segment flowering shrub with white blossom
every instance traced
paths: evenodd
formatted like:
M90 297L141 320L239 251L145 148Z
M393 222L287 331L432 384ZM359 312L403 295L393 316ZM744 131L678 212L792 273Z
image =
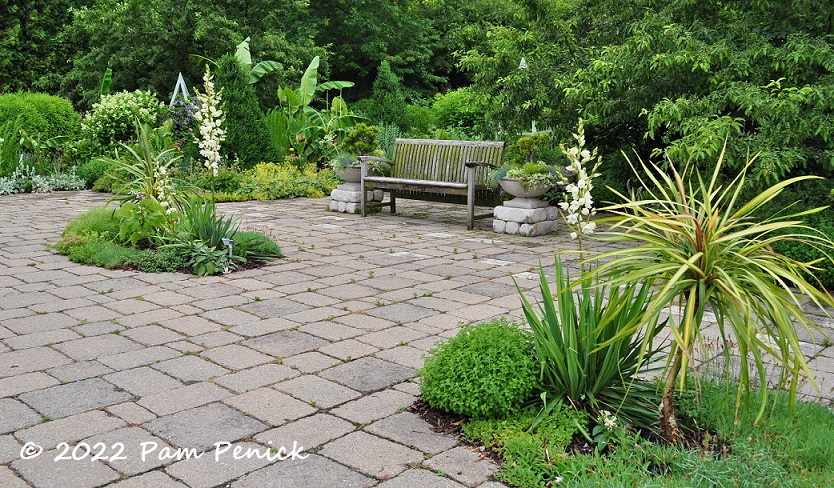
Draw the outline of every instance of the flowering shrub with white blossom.
M159 127L167 111L166 107L156 97L154 93L147 91L137 90L133 92L124 91L102 96L101 101L93 105L93 110L87 113L81 122L82 130L90 139L105 147L134 139L137 128L136 123L144 124L150 127Z
M199 124L199 138L195 135L201 155L205 159L204 166L213 172L213 177L217 177L219 165L221 160L220 151L221 143L225 140L226 130L221 127L225 119L221 106L222 90L216 92L213 81L213 77L207 65L203 78L205 93L201 93L195 89L195 96L200 102L199 110L193 115Z
M596 213L591 192L593 188L593 179L600 175L596 172L602 161L601 156L597 157L597 149L590 151L584 148L585 142L583 122L580 118L577 133L572 134L577 143L574 147L567 148L563 144L560 148L568 160L568 164L564 169L565 174L561 176L560 184L565 185L566 189L565 201L558 204L565 215L566 222L572 228L571 238L579 240L581 245L582 236L592 234L596 228L596 223L591 220ZM596 162L590 172L586 169L586 165L596 158Z

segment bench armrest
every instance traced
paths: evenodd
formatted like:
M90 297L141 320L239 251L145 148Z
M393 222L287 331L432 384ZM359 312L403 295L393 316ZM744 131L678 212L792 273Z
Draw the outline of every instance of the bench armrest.
M480 167L496 168L499 166L483 162L467 162L466 161L465 166L469 168Z
M385 158L372 156L358 156L359 161L383 161L392 164L392 161L389 160Z

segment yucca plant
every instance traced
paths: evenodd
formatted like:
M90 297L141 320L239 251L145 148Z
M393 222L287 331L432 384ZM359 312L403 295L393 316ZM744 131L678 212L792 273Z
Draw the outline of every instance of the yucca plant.
M657 333L665 327L665 323L658 323L656 318L650 320L644 328L630 328L631 334L621 334L620 330L643 318L651 300L650 283L630 283L623 287L609 287L586 280L579 281L579 291L572 290L573 284L558 255L555 264L555 294L551 290L543 270L540 266L540 287L542 302L538 310L521 294L523 311L534 336L535 351L540 367L540 386L546 395L558 399L564 398L576 408L588 410L595 416L604 410L614 411L631 422L633 427L650 428L657 419L658 396L655 387L636 378L639 371L647 372L657 358L655 349L641 347L645 343L650 344Z
M789 379L791 403L795 397L798 377L802 374L815 383L799 347L797 326L810 331L817 327L806 315L799 298L804 295L815 307L834 306L834 299L816 283L809 283L804 276L820 261L801 262L773 252L772 244L786 240L803 242L822 251L828 256L834 245L827 237L802 224L802 218L823 208L793 212L790 208L771 217L760 219L756 217L789 185L815 177L803 176L785 180L765 190L748 202L739 201L752 159L735 178L725 184L719 180L724 156L723 150L708 181L689 163L679 173L670 160L668 174L655 164L641 161L636 175L645 189L642 200L619 194L624 203L603 209L616 214L610 221L612 227L600 237L608 242L629 244L593 257L603 263L597 269L598 276L613 287L654 279L656 289L649 299L644 313L645 321L635 322L620 331L618 337L626 337L678 304L680 313L670 314L668 328L671 333L671 351L667 362L660 414L661 433L669 442L676 443L680 436L674 409L674 393L676 381L682 387L695 344L702 343L701 329L707 305L715 313L727 357L729 333L738 345L741 367L736 405L738 411L744 393L750 389L749 356L757 368L763 394L756 421L763 415L766 405L765 355L770 354L783 365L780 386L784 387Z

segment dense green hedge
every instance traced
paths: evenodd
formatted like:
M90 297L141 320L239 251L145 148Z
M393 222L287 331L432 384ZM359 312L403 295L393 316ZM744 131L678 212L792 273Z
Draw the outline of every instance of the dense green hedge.
M42 93L30 92L20 92L0 95L0 125L10 120L14 120L20 117L20 126L30 134L39 136L42 140L61 135L75 136L80 131L80 116L75 111L71 103L66 99Z

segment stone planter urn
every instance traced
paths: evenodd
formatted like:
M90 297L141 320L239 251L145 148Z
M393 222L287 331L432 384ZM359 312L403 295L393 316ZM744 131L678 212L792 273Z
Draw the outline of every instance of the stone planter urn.
M540 185L525 190L518 181L511 179L502 179L498 182L504 190L516 198L506 201L500 206L495 207L494 211L493 230L498 233L515 234L527 236L534 236L548 234L556 230L557 225L556 220L559 215L557 208L538 198L547 192L552 186Z
M336 169L335 171L337 175L348 183L360 183L361 177L361 167L357 166L340 169Z
M546 193L552 187L545 185L536 185L526 190L517 180L504 178L499 181L500 186L507 192L517 198L525 198L536 199Z

